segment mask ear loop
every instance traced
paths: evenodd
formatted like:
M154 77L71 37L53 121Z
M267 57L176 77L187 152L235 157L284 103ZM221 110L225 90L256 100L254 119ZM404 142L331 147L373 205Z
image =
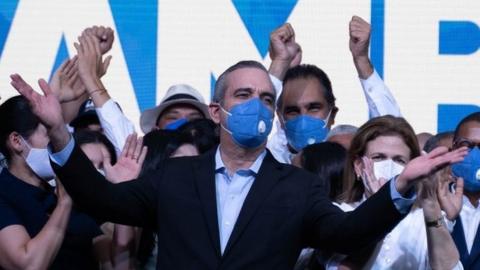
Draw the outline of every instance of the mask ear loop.
M29 151L29 153L32 148L31 146L27 141L22 135L19 135L21 139L26 146L28 147Z
M325 125L323 126L324 128L328 125L329 119L331 115L331 113L333 109L331 109L327 115L327 116L324 121L325 121Z
M221 110L222 111L229 116L233 115L232 114L223 108L224 107L219 104L219 106ZM233 135L233 133L220 123L220 127L224 130L231 135Z

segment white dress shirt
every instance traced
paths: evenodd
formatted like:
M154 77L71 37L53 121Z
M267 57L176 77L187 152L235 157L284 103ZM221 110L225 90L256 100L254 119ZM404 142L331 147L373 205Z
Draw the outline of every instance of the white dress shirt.
M119 156L129 135L135 132L135 129L133 124L123 113L120 108L113 100L114 99L110 99L101 107L97 107L96 110L100 123L105 135L110 141L114 146L118 157Z
M244 202L259 170L264 158L266 154L265 150L261 153L250 167L251 168L238 170L232 174L228 172L221 157L219 145L216 152L215 157L216 168L215 166L215 182L216 190L217 212L220 237L221 252L223 254L231 234L235 225Z
M431 269L428 260L428 248L426 230L423 211L420 207L411 210L407 216L380 242L379 242L367 263L365 264L364 269L380 270L381 269L414 269L416 270ZM326 270L332 270L337 269L342 260L347 256L340 254L335 254L325 261ZM361 202L353 204L335 204L345 211L353 211ZM451 233L454 223L453 223L445 219L447 228ZM464 269L460 261L452 270L459 270Z
M476 207L472 205L469 199L465 196L463 196L463 205L460 214L461 221L465 235L466 242L468 251L470 254L473 244L480 222L480 207Z

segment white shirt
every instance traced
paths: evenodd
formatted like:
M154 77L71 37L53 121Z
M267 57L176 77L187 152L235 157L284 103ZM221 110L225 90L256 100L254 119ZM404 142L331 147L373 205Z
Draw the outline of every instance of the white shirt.
M420 207L411 210L407 216L380 242L378 243L376 248L372 255L363 268L376 270L385 269L416 269L431 269L428 260L428 248L426 230L423 211ZM326 269L330 270L337 269L339 264L347 256L339 254L335 254L326 261ZM345 211L353 211L361 202L353 204L343 204L335 204ZM453 222L446 222L447 228L450 232L453 230ZM463 269L462 265L459 261L453 270Z
M369 112L369 118L385 115L401 116L399 107L393 95L375 70L366 80L360 79L361 85L367 101ZM289 151L287 139L284 131L282 128L277 116L276 116L271 134L267 143L267 148L270 150L272 154L280 163L291 164L291 159L294 154ZM277 98L278 98L282 91L282 85L280 80L272 75L269 75L276 90Z
M265 150L260 154L252 165L247 169L238 170L231 175L229 175L221 157L219 146L216 151L215 160L216 165L215 170L216 198L217 204L217 212L220 237L221 252L223 253L226 247L231 234L235 225L244 202L266 155L266 151Z
M105 135L110 141L114 145L117 155L120 155L125 143L128 136L136 131L133 124L123 113L113 99L109 99L108 101L104 103L102 107L97 107L96 110L100 123Z
M460 213L460 217L462 222L466 242L468 251L470 253L480 222L480 207L475 208L471 203L469 199L465 196L463 196L463 205Z

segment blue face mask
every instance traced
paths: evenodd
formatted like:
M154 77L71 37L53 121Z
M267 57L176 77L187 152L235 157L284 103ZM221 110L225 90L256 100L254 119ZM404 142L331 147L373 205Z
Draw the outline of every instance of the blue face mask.
M480 192L480 150L478 147L474 147L463 160L464 161L454 164L451 166L453 174L458 177L462 177L464 181L464 187L466 191L475 192Z
M243 103L234 106L228 111L227 111L221 107L222 110L228 115L227 120L227 127L221 127L223 128L232 135L234 141L240 146L246 148L254 148L259 146L266 141L267 137L271 131L273 120L273 114L262 102L259 98L254 98Z
M305 147L311 144L322 142L324 141L330 129L327 126L328 120L330 116L331 110L325 120L318 118L313 117L306 115L301 115L294 118L285 122L285 130L288 143L292 147L297 151L301 151Z
M185 118L180 118L168 124L163 128L166 130L176 130L180 127L184 125L184 124L188 122L189 121Z

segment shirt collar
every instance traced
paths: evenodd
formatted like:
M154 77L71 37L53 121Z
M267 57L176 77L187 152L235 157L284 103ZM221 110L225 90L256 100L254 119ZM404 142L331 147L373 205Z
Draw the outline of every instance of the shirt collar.
M266 150L263 150L253 163L246 171L250 171L254 173L254 174L258 174L259 170L264 159L266 155ZM226 168L220 154L220 144L217 148L215 156L215 164L216 164L215 168L215 172L219 172L226 171Z
M480 209L480 205L479 203L479 207L475 207L470 201L466 195L463 195L463 206L471 209L476 210Z

